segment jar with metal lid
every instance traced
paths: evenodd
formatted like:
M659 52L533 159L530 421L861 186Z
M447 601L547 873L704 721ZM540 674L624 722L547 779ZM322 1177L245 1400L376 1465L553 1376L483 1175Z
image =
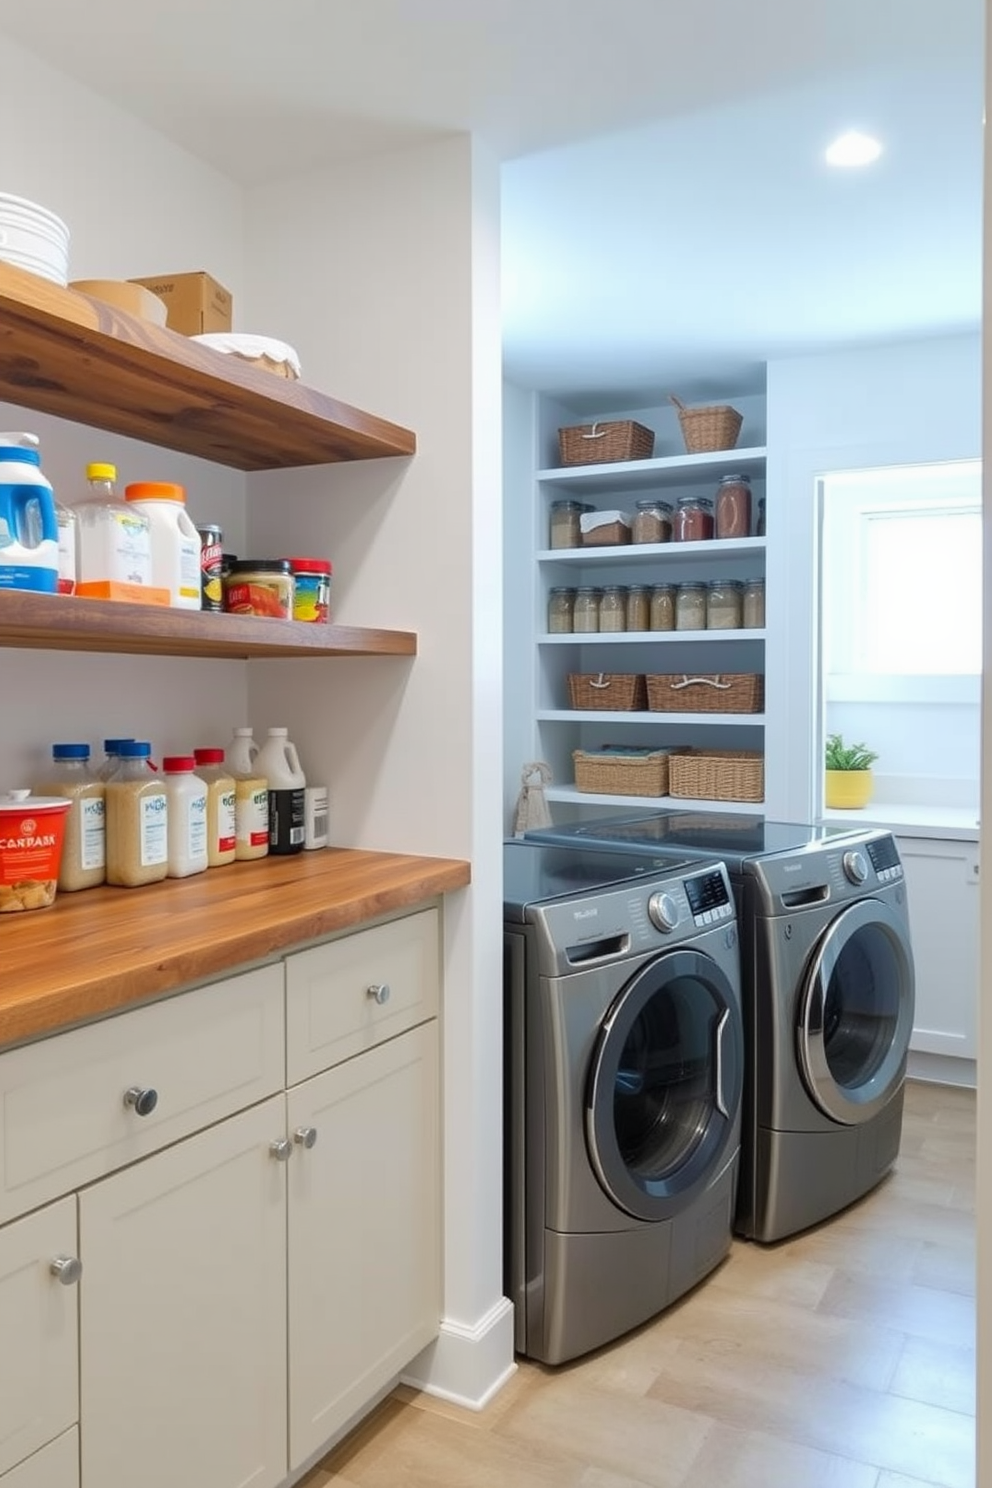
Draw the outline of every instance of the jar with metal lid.
M555 586L549 590L547 623L549 634L558 634L571 633L573 629L573 614L576 595L576 589L565 586Z
M766 498L763 496L758 499L757 510L756 535L762 537L766 536Z
M659 543L672 541L672 504L653 498L636 501L636 511L632 525L632 543Z
M700 631L706 629L707 602L707 589L705 584L700 582L692 582L679 585L677 589L675 611L675 630L680 631Z
M737 539L749 537L751 532L751 513L752 497L749 476L741 474L728 474L721 479L717 490L715 506L715 536L719 539Z
M650 602L649 627L651 631L673 631L675 627L676 587L672 584L660 584L652 587Z
M742 607L742 623L744 628L763 628L765 624L765 579L755 578L746 581L744 585Z
M714 538L714 529L713 502L708 498L696 496L685 496L678 499L672 540L682 542L702 541Z
M580 503L572 500L556 500L551 503L550 514L550 529L549 544L551 549L573 548L581 546L580 517L584 508Z
M593 587L579 587L576 592L573 614L573 631L577 633L593 633L599 630L600 589Z
M650 588L645 585L632 585L627 589L626 604L626 630L637 632L649 630L650 606Z
M618 585L603 586L599 607L599 632L623 632L626 628L626 605L627 591L626 586Z
M707 588L706 617L706 626L709 630L742 628L743 583L739 580L721 579L708 582Z

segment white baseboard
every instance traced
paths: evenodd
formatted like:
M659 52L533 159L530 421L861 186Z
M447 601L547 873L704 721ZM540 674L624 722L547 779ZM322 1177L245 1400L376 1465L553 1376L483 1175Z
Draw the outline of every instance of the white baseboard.
M482 1410L515 1371L513 1306L507 1298L501 1298L474 1326L449 1319L442 1321L439 1337L420 1353L400 1376L403 1383L472 1410Z
M977 1061L970 1059L911 1050L908 1055L907 1078L923 1082L977 1088Z

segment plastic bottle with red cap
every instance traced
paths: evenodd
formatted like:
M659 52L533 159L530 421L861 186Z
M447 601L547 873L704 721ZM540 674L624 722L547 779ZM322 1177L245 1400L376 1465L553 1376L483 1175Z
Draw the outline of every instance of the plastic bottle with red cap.
M236 857L236 781L225 765L225 751L220 748L198 748L194 750L195 773L207 786L207 841L208 867L223 866L234 862Z
M195 758L191 756L166 756L162 763L168 807L167 877L181 878L205 871L209 865L207 825L207 785L195 772Z

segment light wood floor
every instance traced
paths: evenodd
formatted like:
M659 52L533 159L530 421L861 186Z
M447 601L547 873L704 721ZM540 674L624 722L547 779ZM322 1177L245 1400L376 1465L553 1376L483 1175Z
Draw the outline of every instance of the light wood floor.
M736 1241L726 1262L687 1298L632 1335L573 1364L551 1370L526 1361L485 1412L467 1412L402 1387L305 1479L305 1488L720 1488L974 1488L974 1092L916 1084L909 1086L902 1146L896 1172L873 1194L812 1232L768 1248Z

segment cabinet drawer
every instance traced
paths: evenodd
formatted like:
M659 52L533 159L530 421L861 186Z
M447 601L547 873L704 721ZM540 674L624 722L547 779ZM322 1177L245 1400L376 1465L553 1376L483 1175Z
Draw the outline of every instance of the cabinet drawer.
M0 1055L0 1221L34 1207L281 1090L284 1067L283 967L269 966ZM124 1098L130 1089L157 1092L155 1108L143 1116Z
M6 1475L0 1477L0 1488L79 1488L79 1448L77 1427L73 1428Z
M288 1083L293 1084L370 1048L437 1014L440 976L440 918L437 909L430 909L336 939L323 945L289 956L286 961ZM381 988L377 1002L371 988Z
M34 1454L78 1420L78 1287L73 1281L66 1285L50 1269L57 1258L78 1258L76 1202L68 1197L0 1230L0 1474ZM39 1483L61 1482L61 1478L38 1479Z

